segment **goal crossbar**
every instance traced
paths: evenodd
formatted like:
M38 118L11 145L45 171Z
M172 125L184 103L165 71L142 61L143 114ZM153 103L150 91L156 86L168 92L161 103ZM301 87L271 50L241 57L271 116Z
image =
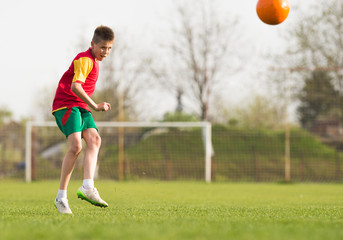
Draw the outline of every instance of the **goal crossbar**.
M113 122L97 121L96 123L97 127L101 128L112 127L130 127L134 128L145 127L168 127L173 128L180 127L178 128L187 127L198 127L202 128L202 136L204 145L205 155L205 181L209 183L211 180L211 169L212 145L212 127L210 122ZM25 178L26 182L31 182L32 180L31 158L32 156L31 150L32 146L32 140L31 136L33 127L57 127L56 122L52 121L28 121L26 124L26 135L25 139L26 143L25 158L25 166L26 164L25 173Z

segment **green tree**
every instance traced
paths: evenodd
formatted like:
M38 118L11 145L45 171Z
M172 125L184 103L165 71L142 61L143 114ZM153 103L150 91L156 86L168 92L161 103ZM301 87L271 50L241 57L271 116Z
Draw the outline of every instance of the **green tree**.
M303 127L310 127L317 118L324 115L328 116L336 115L333 117L338 117L342 114L337 109L339 101L338 101L341 97L339 91L335 89L332 83L332 78L328 72L324 71L314 71L311 76L305 79L305 84L302 90L299 95L300 104L297 110L299 115L300 121Z
M9 122L9 121L12 117L12 112L6 108L4 107L0 109L0 127L4 125L5 123Z
M231 125L237 121L237 125L246 128L265 128L276 129L284 127L285 113L285 109L281 106L275 103L265 96L261 96L257 95L249 102L247 106L238 108L233 115L233 118L228 123Z
M180 112L176 111L173 113L168 112L164 114L163 121L166 122L178 122L176 121L185 122L190 122L199 121L199 117L198 119L196 116Z

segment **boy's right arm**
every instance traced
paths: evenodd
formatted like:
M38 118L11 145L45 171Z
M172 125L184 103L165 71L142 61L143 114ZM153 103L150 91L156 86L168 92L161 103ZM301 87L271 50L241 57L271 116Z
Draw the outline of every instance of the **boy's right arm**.
M76 94L79 98L89 105L90 107L96 111L107 111L111 109L111 107L109 103L105 102L103 102L99 104L95 103L86 93L82 87L82 85L81 84L77 82L73 82L71 86L71 88L72 92Z

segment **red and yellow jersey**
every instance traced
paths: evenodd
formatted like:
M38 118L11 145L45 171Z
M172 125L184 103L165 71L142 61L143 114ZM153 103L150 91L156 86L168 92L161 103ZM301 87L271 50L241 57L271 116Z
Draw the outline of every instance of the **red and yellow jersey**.
M99 71L99 63L93 58L91 51L91 47L86 51L78 54L74 59L68 70L64 74L60 80L58 85L53 103L52 112L54 112L65 108L80 107L89 111L88 105L72 92L71 87L72 83L75 82L81 83L83 88L87 95L91 97L94 91L96 83L98 79Z

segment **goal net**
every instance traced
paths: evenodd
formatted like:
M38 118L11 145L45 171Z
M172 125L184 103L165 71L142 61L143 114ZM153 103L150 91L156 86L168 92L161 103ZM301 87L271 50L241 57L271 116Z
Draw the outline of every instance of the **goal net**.
M211 181L211 156L212 152L211 133L211 124L206 122L96 122L102 141L101 148L99 153L96 177L102 179L129 180L151 179L164 180L200 180ZM25 177L27 182L44 179L59 179L62 161L67 148L67 140L57 127L55 122L50 121L42 122L28 122L26 126L26 168ZM83 172L83 150L77 160L72 178L82 178Z

